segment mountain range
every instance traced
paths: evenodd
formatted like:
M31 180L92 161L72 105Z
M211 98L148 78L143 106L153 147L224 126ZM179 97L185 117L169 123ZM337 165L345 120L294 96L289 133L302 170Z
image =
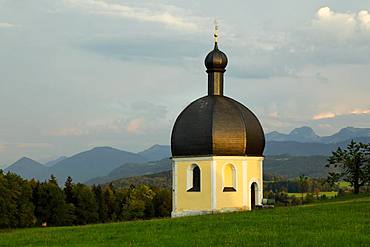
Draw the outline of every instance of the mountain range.
M328 175L328 170L325 166L327 163L327 156L300 156L278 155L276 156L269 156L265 158L264 165L264 176L266 180L269 175L279 175L288 178L288 179L295 178L303 174L307 176L316 178L325 177ZM97 179L93 182L105 185L112 183L115 188L127 188L132 185L136 186L140 184L146 184L150 186L154 186L167 188L171 188L172 180L172 174L171 170L170 159L166 159L161 161L163 163L167 162L167 170L156 173L140 175L124 176L118 179L106 180L101 180Z
M352 138L366 137L370 137L370 128L362 128L348 127L340 129L339 132L329 136L320 136L316 134L312 128L306 126L302 127L293 129L290 133L286 134L280 133L276 131L271 132L266 135L266 141L288 142L313 143L327 143L325 144L342 142Z
M61 185L64 182L67 176L71 176L75 182L84 182L89 184L98 183L105 183L116 179L162 172L170 169L170 163L168 158L171 156L170 145L155 145L145 150L137 153L128 152L110 147L97 147L90 150L79 153L70 157L63 156L55 160L42 164L29 158L24 157L5 169L5 172L10 171L18 174L25 178L30 179L34 178L42 181L49 178L52 173L56 177ZM266 134L266 148L264 153L266 157L266 163L269 162L269 156L288 155L286 156L327 156L338 147L345 147L352 139L366 143L370 143L370 129L348 127L341 130L334 135L321 137L315 134L311 128L307 127L304 127L295 129L288 134L273 132ZM275 159L274 164L278 164L281 169L275 169L276 175L285 175L290 176L284 172L291 172L294 176L296 173L292 169L284 170L284 163L287 168L288 160L278 163ZM304 165L314 167L308 160L299 166L304 170ZM292 158L289 162L298 162ZM265 165L267 170L270 165Z

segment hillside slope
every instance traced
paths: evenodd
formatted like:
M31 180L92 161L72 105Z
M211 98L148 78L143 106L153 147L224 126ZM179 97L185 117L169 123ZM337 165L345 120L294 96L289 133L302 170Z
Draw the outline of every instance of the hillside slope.
M126 178L134 176L139 176L157 173L170 170L171 168L171 162L169 158L161 160L152 162L138 163L127 163L120 166L114 169L106 176L97 177L89 180L84 183L89 184L101 184L108 183L114 180L119 179Z
M295 207L285 207L247 212L187 217L175 219L166 219L94 225L78 227L36 228L0 231L0 243L5 246L137 246L370 246L370 230L369 226L370 212L370 195L365 196L353 197L338 200L334 199L319 203Z
M142 183L159 187L165 187L170 188L172 180L170 173L171 166L170 159L164 159L159 161L137 164L125 164L114 170L107 176L95 178L86 182L88 184L107 184L112 182L115 187L120 188L127 187L131 184L137 185ZM283 176L290 179L297 177L303 174L310 177L326 177L328 170L325 166L327 162L327 156L300 156L278 155L276 156L269 156L265 157L264 166L264 174Z
M32 179L34 178L42 181L48 178L51 171L51 169L38 162L26 157L23 157L14 163L10 166L4 169L5 173L6 172L10 171L19 175L27 179Z
M67 158L56 164L52 167L52 171L55 176L60 180L65 180L67 176L71 176L75 182L83 182L87 180L100 175L109 173L109 172L125 163L138 163L147 161L146 159L137 154L108 147L98 147L93 149L92 149Z

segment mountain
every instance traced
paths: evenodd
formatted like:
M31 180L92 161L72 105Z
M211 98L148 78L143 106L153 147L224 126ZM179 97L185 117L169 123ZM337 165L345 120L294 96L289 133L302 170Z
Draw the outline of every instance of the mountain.
M127 163L120 166L111 171L107 176L97 177L93 179L86 181L86 184L102 184L107 183L116 179L130 177L134 176L151 174L171 170L171 160L168 158L166 158L161 160L153 162L137 163Z
M160 160L166 158L171 157L171 153L170 146L168 145L159 145L157 144L145 150L138 153L141 156L147 159L148 160L154 161L155 160Z
M285 141L306 142L318 142L320 138L314 131L312 128L305 126L304 127L296 128L292 130L289 134L286 134L280 133L276 131L271 132L265 135L267 141L278 141L280 142Z
M276 156L270 156L265 158L264 165L264 174L283 176L289 179L298 177L303 174L307 176L317 178L322 177L326 177L328 173L328 169L324 166L327 164L327 156L300 156L278 155ZM133 176L124 177L109 181L107 180L104 186L106 186L111 182L115 188L127 188L131 185L136 186L142 184L164 188L171 188L172 184L172 172L168 166L168 170L147 175Z
M112 181L113 186L120 189L123 188L127 188L131 186L132 185L137 186L141 184L144 184L161 188L165 188L170 189L172 186L172 170L168 170L163 172L146 175L136 176L123 178ZM107 183L102 186L107 186L111 183Z
M99 147L83 152L77 154L71 157L61 157L53 161L47 162L45 166L40 163L27 158L22 158L4 170L14 172L26 178L35 178L41 180L45 180L52 174L56 176L60 184L63 184L67 176L71 176L75 182L86 182L90 184L97 183L104 183L118 178L149 174L164 171L170 168L170 162L168 158L171 154L170 145L155 145L147 149L138 153L133 153L120 150L109 147ZM293 130L288 134L283 134L275 131L266 135L267 141L264 156L273 156L286 154L292 156L307 156L318 155L327 156L339 147L346 147L352 138L357 142L370 143L370 128L356 128L350 127L344 128L334 135L321 137L316 134L310 127L301 127ZM152 162L159 159L160 161Z
M58 178L59 182L65 180L67 176L71 176L74 182L83 182L98 176L105 175L114 169L126 163L141 163L147 161L145 158L137 154L112 148L113 147L98 147L75 155L65 159L58 163L54 165L51 169L54 175Z
M321 140L322 142L327 143L335 143L354 138L357 139L361 137L370 137L370 128L360 128L349 127L345 128L342 128L339 132L334 134L330 136L322 137Z
M42 181L48 178L49 177L49 173L50 171L48 167L46 167L40 163L29 158L25 157L23 157L8 167L4 169L5 173L9 171L17 174L23 177L23 178L30 179L34 178Z
M62 156L60 157L59 157L55 159L49 161L43 164L46 165L44 166L51 167L55 165L55 164L69 157L65 156Z
M312 128L305 126L304 127L298 128L293 129L289 134L285 134L274 131L266 134L266 139L269 143L271 141L282 142L291 141L305 143L336 143L345 141L353 138L366 137L370 137L370 128L359 128L349 127L343 128L338 132L332 135L328 136L323 136L321 137L316 134Z
M277 155L286 154L298 156L322 155L329 155L339 147L344 148L350 143L352 139L357 142L370 143L370 137L355 137L357 138L348 139L344 141L336 143L306 143L290 141L270 141L266 142L266 146L265 148L264 155L268 156L271 155Z
M264 164L264 173L272 174L282 176L289 178L294 178L299 176L303 174L310 177L326 177L328 174L328 170L325 166L327 163L327 156L318 155L310 156L301 156L279 155L274 156L269 156L265 157Z

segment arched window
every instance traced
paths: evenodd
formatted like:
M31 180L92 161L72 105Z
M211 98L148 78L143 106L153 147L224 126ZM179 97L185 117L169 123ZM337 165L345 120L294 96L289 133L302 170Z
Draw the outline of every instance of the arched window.
M190 169L188 176L188 188L190 188L186 191L193 192L200 192L201 182L201 172L199 167L195 164L193 164Z
M231 164L228 164L224 166L223 173L223 191L225 192L229 192L236 191L236 171L235 167Z

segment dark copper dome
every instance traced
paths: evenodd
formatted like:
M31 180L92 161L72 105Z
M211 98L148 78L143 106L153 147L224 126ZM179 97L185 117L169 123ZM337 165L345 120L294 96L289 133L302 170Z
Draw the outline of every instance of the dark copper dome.
M227 57L223 52L219 51L216 42L214 50L209 53L205 59L208 75L208 95L196 100L184 109L178 117L173 127L171 139L171 148L173 157L195 156L262 156L265 145L264 133L261 125L258 119L250 110L240 103L230 98L223 95L223 75L227 62Z

